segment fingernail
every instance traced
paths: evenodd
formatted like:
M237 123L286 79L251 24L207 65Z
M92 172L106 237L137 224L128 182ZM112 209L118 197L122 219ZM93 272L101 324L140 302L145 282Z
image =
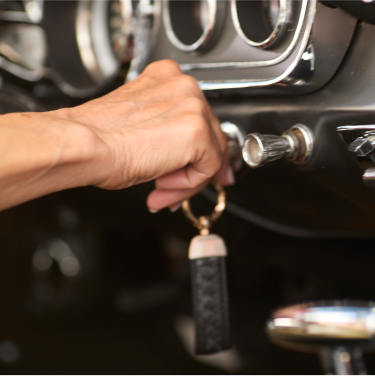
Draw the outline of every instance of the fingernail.
M228 183L231 185L234 185L235 183L235 179L232 167L228 167L227 176Z
M160 211L158 210L150 209L149 207L149 212L152 213L156 213Z
M182 204L182 202L179 202L179 203L173 206L169 207L169 210L173 213L180 209L180 208Z

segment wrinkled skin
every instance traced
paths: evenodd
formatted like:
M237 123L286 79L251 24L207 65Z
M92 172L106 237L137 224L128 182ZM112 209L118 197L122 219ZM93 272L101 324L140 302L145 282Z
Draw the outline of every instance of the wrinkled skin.
M176 62L165 60L150 64L137 79L104 96L77 107L44 113L29 113L4 115L0 117L0 156L0 192L5 199L0 205L1 209L59 190L80 186L93 185L106 189L120 189L155 179L156 189L148 196L147 205L152 212L166 207L177 208L180 202L202 190L213 177L225 185L233 183L233 173L228 164L226 139L220 129L220 124L199 88L195 79L182 74Z

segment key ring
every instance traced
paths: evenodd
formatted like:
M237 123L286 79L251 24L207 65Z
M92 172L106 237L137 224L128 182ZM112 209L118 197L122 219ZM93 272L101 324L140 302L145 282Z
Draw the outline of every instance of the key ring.
M189 200L184 200L182 204L182 211L185 216L192 225L199 229L201 235L208 235L211 227L217 220L221 215L225 208L226 202L226 194L221 184L215 181L211 181L211 184L217 193L217 203L214 209L214 212L210 215L201 216L198 218L195 216L191 209Z

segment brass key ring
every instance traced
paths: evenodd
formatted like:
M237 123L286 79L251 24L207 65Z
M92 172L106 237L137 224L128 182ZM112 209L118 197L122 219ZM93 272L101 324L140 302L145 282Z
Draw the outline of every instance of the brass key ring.
M182 211L185 216L194 226L200 230L200 235L208 235L210 227L214 224L221 215L225 208L226 202L226 194L221 184L215 181L212 181L211 184L217 193L217 203L212 214L203 216L197 218L194 214L191 209L189 200L184 200L182 204Z

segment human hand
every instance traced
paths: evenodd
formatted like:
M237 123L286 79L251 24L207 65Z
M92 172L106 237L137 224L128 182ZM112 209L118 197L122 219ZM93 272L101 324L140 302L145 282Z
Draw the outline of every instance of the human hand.
M37 197L61 190L82 186L93 185L107 189L119 189L155 179L156 189L148 196L147 205L152 212L169 206L173 211L181 201L195 194L204 188L212 177L225 185L233 182L233 174L228 164L226 139L220 129L220 124L194 79L181 73L177 63L167 60L151 64L137 79L102 97L73 108L37 113L15 113L0 116L0 196L0 211Z
M207 102L195 79L182 73L177 63L168 60L151 63L137 79L100 98L91 101L75 108L60 110L59 115L89 128L103 141L94 162L96 173L91 174L92 184L105 189L119 189L155 179L156 189L148 196L147 203L150 211L154 212L166 207L176 209L183 200L194 195L205 187L212 177L224 185L233 184L233 171L229 166L227 152L227 141L220 128L220 123Z

